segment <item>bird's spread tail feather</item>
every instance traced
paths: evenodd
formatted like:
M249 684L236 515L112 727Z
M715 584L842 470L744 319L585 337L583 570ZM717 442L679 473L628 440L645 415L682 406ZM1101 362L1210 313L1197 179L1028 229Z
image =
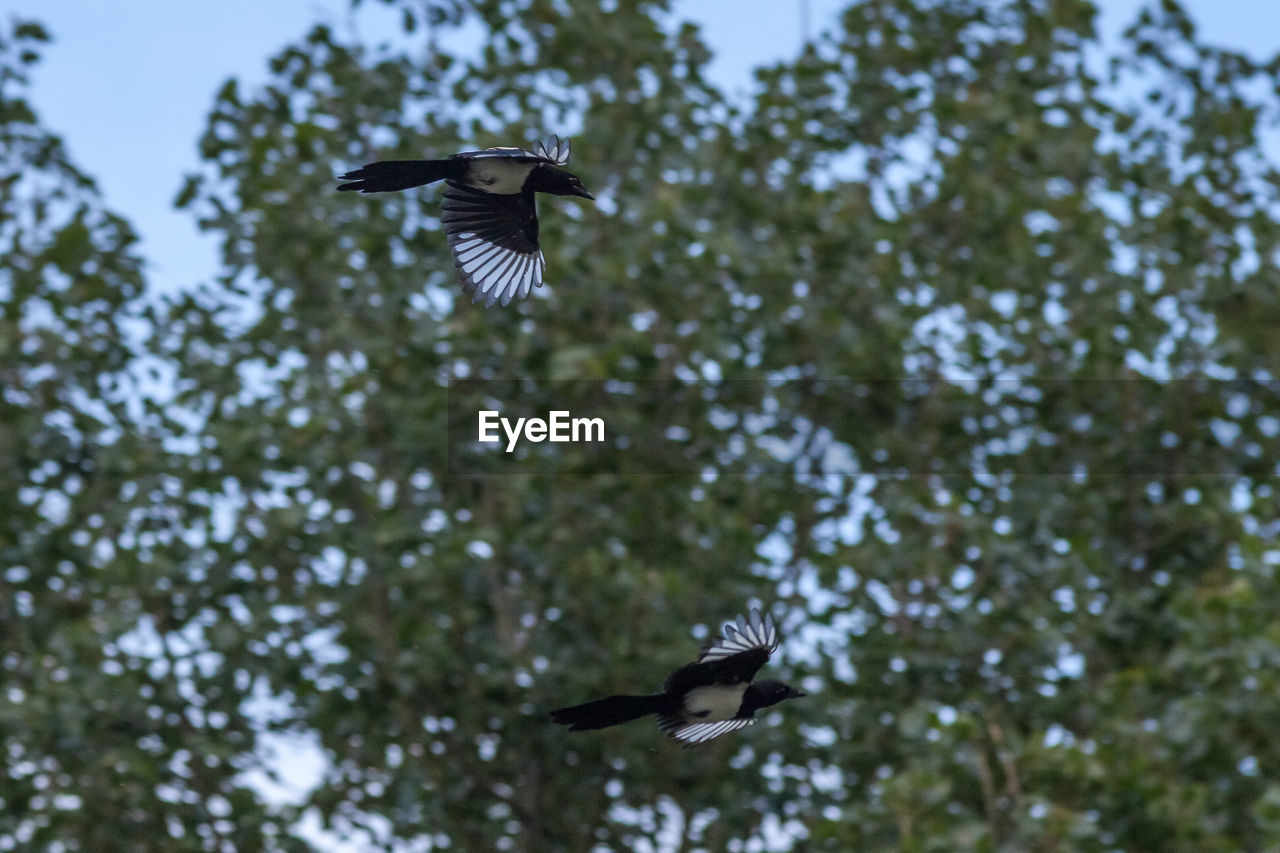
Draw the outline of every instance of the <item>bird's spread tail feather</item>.
M642 695L617 695L575 706L559 709L552 712L552 721L569 727L571 731L598 729L623 723L649 715L668 711L674 697L665 694Z

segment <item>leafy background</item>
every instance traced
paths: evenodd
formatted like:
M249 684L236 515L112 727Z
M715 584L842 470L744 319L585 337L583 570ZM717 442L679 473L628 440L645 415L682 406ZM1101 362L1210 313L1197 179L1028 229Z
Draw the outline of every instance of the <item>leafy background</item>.
M1280 846L1277 460L1280 456L1278 176L1266 144L1276 128L1280 67L1206 45L1177 2L1153 2L1113 48L1099 41L1094 4L1080 0L865 0L794 60L759 69L750 99L731 99L708 82L701 35L660 1L424 0L402 3L404 42L364 45L321 25L273 57L266 86L222 88L178 203L221 241L222 270L208 282L167 296L148 288L135 236L41 123L26 94L45 31L12 21L0 36L0 484L10 499L0 517L0 850L303 850L344 838L359 849L565 850L1269 850ZM701 456L697 474L630 476L597 459L565 458L571 472L452 478L439 466L450 380L519 377L705 385L715 404L679 414ZM332 193L334 173L369 159L531 141L547 127L575 137L574 167L602 202L541 205L550 285L521 306L486 312L456 298L433 191L359 200ZM583 737L551 728L545 712L560 703L655 685L725 619L757 602L772 610L788 640L770 670L812 693L703 750L681 751L641 723ZM294 799L263 796L281 734L313 744L328 759L316 786ZM552 384L531 385L525 411L556 408ZM475 56L451 48L463 26L483 35Z

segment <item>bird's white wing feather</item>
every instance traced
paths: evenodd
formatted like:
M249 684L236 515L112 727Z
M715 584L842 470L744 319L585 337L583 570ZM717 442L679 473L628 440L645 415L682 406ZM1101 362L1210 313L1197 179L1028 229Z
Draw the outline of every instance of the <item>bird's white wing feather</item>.
M753 724L754 720L749 718L743 719L736 718L714 722L700 722L680 724L664 729L665 734L673 738L684 742L689 745L704 743L729 732L737 730Z
M721 660L743 652L755 649L765 649L771 654L779 646L779 639L773 617L768 614L762 616L757 608L753 608L749 616L740 615L734 623L725 623L722 637L701 653L698 659L699 663Z
M505 306L513 300L526 298L533 288L542 284L546 264L537 244L536 210L533 201L522 194L506 195L488 193L463 186L451 181L443 196L442 223L466 292L474 292L474 301L484 300L487 306L498 302Z
M555 165L562 166L568 163L570 152L570 140L561 138L557 135L552 135L547 141L535 143L533 153L537 156L549 161Z

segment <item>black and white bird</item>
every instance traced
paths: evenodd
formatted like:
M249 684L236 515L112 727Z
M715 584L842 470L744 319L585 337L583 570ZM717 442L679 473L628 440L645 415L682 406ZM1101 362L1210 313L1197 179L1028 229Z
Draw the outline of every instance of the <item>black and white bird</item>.
M553 135L546 143L536 143L532 151L504 146L455 154L442 159L379 161L341 175L338 190L371 193L398 191L445 180L441 219L465 292L474 292L473 302L484 298L486 306L499 302L506 307L514 297L527 298L533 287L542 285L545 262L539 247L535 192L594 199L577 176L559 167L569 162L570 142Z
M806 694L779 681L752 681L755 675L780 643L772 615L763 616L754 608L749 617L741 616L724 626L723 637L704 649L697 660L678 669L667 678L660 693L648 695L617 695L575 706L558 709L551 713L552 722L569 726L571 731L598 729L656 714L659 728L667 735L689 746L706 742L723 734L752 724L757 710Z

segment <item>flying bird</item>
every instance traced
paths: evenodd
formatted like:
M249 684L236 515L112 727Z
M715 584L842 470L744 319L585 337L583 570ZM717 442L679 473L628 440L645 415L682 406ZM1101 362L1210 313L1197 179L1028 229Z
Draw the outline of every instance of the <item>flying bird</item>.
M620 724L655 713L659 728L670 737L690 746L706 742L725 733L751 725L756 711L787 699L807 695L781 682L769 680L753 681L755 675L780 643L772 615L762 617L758 609L753 609L749 617L741 616L724 626L723 637L703 650L696 661L679 668L667 678L660 693L648 695L618 695L550 712L553 722L569 726L570 731L592 730Z
M487 307L498 301L505 307L514 298L526 299L533 287L542 285L545 262L539 247L535 192L594 199L577 176L559 167L569 162L570 142L553 135L546 143L537 142L532 151L505 146L455 154L442 159L379 161L341 175L338 191L393 192L445 180L441 219L465 293L474 293L473 302L484 298Z

